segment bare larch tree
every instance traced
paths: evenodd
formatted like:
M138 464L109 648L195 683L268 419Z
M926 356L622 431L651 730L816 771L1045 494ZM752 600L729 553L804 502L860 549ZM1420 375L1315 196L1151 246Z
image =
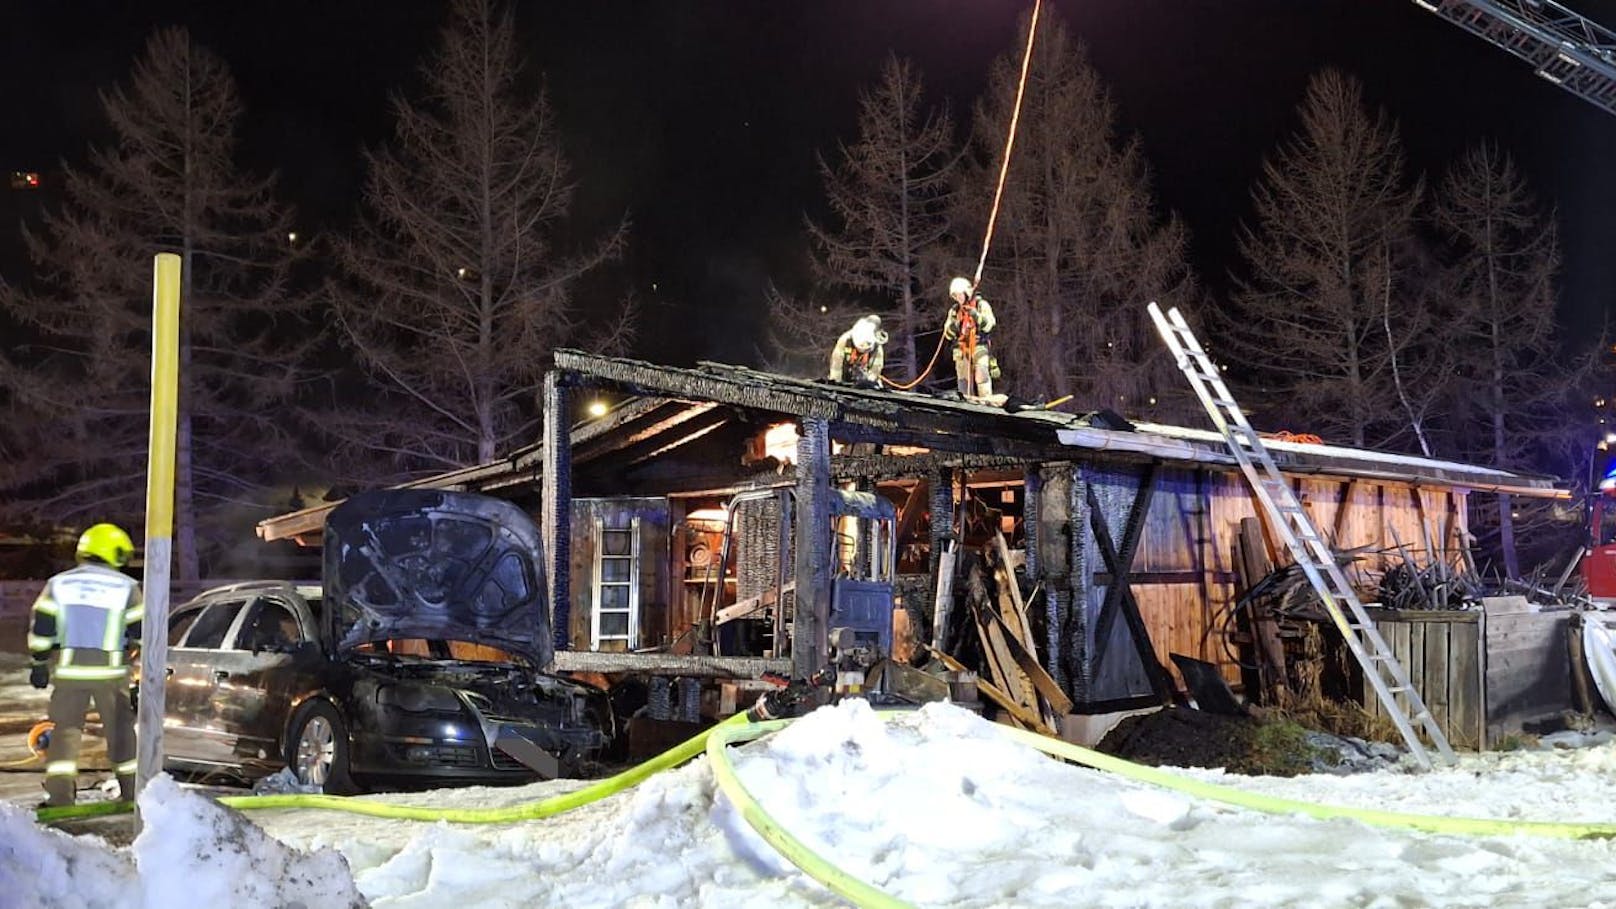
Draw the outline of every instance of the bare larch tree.
M1508 469L1564 469L1568 452L1584 450L1586 440L1574 437L1585 428L1566 415L1573 396L1581 395L1593 366L1591 351L1569 349L1556 331L1554 280L1561 260L1553 215L1541 210L1511 158L1491 143L1469 148L1445 174L1435 195L1434 220L1446 243L1449 279L1446 315L1453 346L1466 354L1454 360L1448 418L1460 457ZM1486 529L1497 529L1508 575L1517 577L1511 500L1499 495L1497 521L1480 521Z
M244 110L224 61L196 44L183 29L164 29L150 38L129 79L101 97L116 140L91 151L84 167L64 166L64 205L26 238L37 280L32 288L7 288L0 303L34 332L40 342L12 352L2 366L18 405L48 416L28 444L32 457L6 476L5 508L72 526L107 519L137 524L144 507L151 365L152 261L157 251L172 251L182 258L180 366L175 493L176 578L196 579L200 571L199 532L224 533L212 520L239 507L257 507L284 451L280 406L291 397L300 363L318 334L303 319L305 301L287 291L286 277L295 257L289 238L290 214L272 195L272 179L252 176L235 165L236 132Z
M1239 246L1245 262L1217 356L1238 365L1237 373L1262 384L1276 416L1294 422L1288 428L1358 445L1382 442L1406 426L1393 368L1397 342L1410 336L1407 320L1418 308L1406 304L1407 277L1399 272L1422 190L1405 179L1403 155L1395 127L1383 112L1367 112L1358 82L1329 69L1311 79L1300 109L1301 130L1264 163L1261 180L1254 190L1255 225L1243 228ZM1411 366L1415 359L1404 355L1395 362Z
M1002 203L979 291L992 303L998 324L992 344L1005 372L1004 389L1028 398L1075 394L1078 408L1110 408L1140 413L1169 376L1162 370L1170 368L1145 314L1146 302L1180 303L1194 291L1185 260L1185 232L1175 219L1162 220L1155 212L1148 172L1138 141L1118 137L1113 105L1099 77L1059 19L1046 11L1039 27ZM986 96L975 108L972 148L963 164L961 186L953 216L958 253L953 272L971 277L979 254L1016 95L1023 43L994 63ZM939 281L934 316L940 326L947 308L946 285Z
M454 4L439 47L422 69L424 85L417 98L394 97L395 135L391 145L367 154L369 178L356 234L338 244L342 278L331 285L344 340L374 383L363 400L340 397L320 421L348 456L363 459L370 479L456 467L487 460L535 438L539 417L535 394L552 348L580 337L584 316L572 293L579 278L623 250L626 221L582 253L563 251L561 239L574 190L552 109L542 92L525 92L512 12L487 0L460 0ZM607 347L633 331L632 311L626 306L607 314L606 335L592 342Z
M904 381L917 375L916 296L923 289L922 263L947 232L947 205L953 171L958 158L952 120L946 109L928 109L924 103L922 79L911 63L889 55L875 86L859 93L858 140L840 146L837 162L818 161L826 196L836 219L830 225L807 223L818 253L815 272L825 283L867 294L887 311L885 327L894 342L887 355L887 363L901 366Z

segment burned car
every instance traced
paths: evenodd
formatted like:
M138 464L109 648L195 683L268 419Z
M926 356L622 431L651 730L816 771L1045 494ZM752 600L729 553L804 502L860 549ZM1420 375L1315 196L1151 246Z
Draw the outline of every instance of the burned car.
M539 570L537 533L529 517L508 502L472 494L427 490L388 490L354 497L333 510L326 525L322 589L268 581L212 589L175 610L170 619L164 764L177 771L224 774L250 780L290 766L300 781L337 793L382 786L513 783L573 774L607 743L614 724L605 692L543 672L553 655L550 625Z

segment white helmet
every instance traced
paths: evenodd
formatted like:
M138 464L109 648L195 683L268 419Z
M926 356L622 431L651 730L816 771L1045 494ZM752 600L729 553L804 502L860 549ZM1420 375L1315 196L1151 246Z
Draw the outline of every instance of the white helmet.
M964 277L954 277L950 283L949 288L949 292L950 296L961 294L970 294L974 289L971 281Z
M884 344L888 339L887 333L880 330L881 322L880 316L872 314L863 317L854 324L851 331L851 339L855 348L861 351L867 351L876 345Z

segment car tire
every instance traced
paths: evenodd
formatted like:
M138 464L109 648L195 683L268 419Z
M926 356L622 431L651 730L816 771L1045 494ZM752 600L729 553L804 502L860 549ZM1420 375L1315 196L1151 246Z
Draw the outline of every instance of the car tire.
M336 709L325 700L312 700L301 709L293 723L285 748L287 764L300 783L307 785L321 785L324 793L340 795L352 794L358 791L349 772L349 742L346 726Z

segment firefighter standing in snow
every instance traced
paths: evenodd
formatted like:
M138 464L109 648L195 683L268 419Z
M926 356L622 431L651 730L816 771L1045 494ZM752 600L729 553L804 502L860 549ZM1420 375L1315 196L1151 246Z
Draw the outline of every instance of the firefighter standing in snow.
M72 805L76 791L77 761L85 716L93 700L99 713L122 799L132 800L137 763L133 711L129 695L129 669L125 654L128 645L139 640L144 598L137 582L118 571L133 556L133 543L124 531L111 524L96 524L82 534L76 550L78 566L51 577L33 606L31 628L27 641L32 661L30 683L41 690L54 681L48 716L55 726L46 755L47 806ZM54 653L54 672L49 661Z
M829 377L831 381L878 389L884 365L884 344L888 338L887 332L881 330L881 318L877 315L867 315L858 320L836 343L830 358Z
M953 354L959 393L966 396L988 397L993 394L993 380L999 373L997 362L991 355L989 336L997 325L990 305L975 290L970 280L963 277L956 277L950 282L949 293L954 302L948 313L944 329L944 338L954 342Z

